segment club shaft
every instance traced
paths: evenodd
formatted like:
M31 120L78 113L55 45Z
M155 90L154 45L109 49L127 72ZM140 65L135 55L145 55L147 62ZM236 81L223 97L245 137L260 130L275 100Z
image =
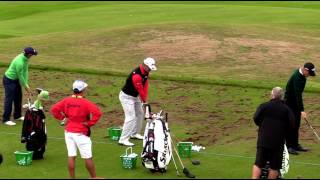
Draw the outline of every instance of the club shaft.
M174 153L172 153L172 156L175 168L178 176L180 175L178 170L174 156ZM172 140L171 142L171 143L173 147Z
M304 118L309 127L310 127L315 135L320 142L320 137L319 136L315 130L306 118Z
M315 129L312 128L314 133L318 140L320 140L320 138L318 134L316 133Z
M175 145L173 145L174 150L177 155L181 165L183 168L184 169L185 168L179 155L175 147ZM170 135L171 142L173 143L173 141Z

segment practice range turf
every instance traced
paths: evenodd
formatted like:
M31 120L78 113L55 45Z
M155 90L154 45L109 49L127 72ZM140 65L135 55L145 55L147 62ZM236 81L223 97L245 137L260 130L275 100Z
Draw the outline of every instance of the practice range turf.
M139 157L136 170L128 170L121 167L120 157L126 149L107 137L107 128L113 126L122 126L124 116L118 97L119 92L129 72L146 57L150 56L156 58L158 71L152 72L148 98L154 112L162 110L169 113L169 126L175 141L190 141L207 148L198 152L193 152L191 158L182 159L187 168L199 178L250 178L255 155L257 128L252 119L253 114L259 104L268 100L271 89L275 86L284 87L293 70L307 61L312 61L316 66L320 64L319 51L320 3L316 2L151 2L62 2L0 2L0 72L3 74L11 60L26 46L34 46L40 54L30 60L30 85L33 89L40 87L50 91L50 100L45 103L46 121L48 132L48 142L44 160L33 161L32 165L24 167L16 165L14 150L24 150L24 144L20 144L21 121L14 127L0 126L0 151L4 157L4 161L0 166L0 178L68 178L66 149L64 141L63 128L49 113L50 105L71 94L71 83L76 79L85 79L89 85L87 97L98 105L104 113L102 118L92 130L94 160L98 176L107 178L184 178L177 176L172 162L169 166L166 174L153 174L143 167ZM302 121L300 139L303 146L310 147L312 151L296 156L290 156L290 169L285 178L319 178L319 143L309 128ZM315 128L319 129L320 90L319 77L309 78L304 95L305 109L310 115L310 121ZM77 158L76 178L89 178L82 160ZM134 140L136 145L133 149L135 153L140 154L142 150L141 142ZM191 159L201 160L200 166L191 165ZM0 92L3 101L4 93L1 87ZM0 108L3 114L3 103Z

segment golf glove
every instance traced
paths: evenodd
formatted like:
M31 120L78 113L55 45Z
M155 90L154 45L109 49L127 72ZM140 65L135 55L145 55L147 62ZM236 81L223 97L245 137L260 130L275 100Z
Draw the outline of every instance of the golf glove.
M67 118L64 118L60 123L61 126L64 126L66 124L67 120Z

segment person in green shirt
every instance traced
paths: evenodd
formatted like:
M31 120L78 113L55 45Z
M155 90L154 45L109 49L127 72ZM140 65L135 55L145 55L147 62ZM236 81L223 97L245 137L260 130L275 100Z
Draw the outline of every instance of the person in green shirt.
M34 48L30 47L26 47L23 52L14 58L10 64L9 68L6 71L3 77L3 84L5 93L4 104L3 123L6 125L12 126L16 124L16 123L10 120L12 109L12 105L14 105L14 113L13 115L15 120L21 120L25 119L21 116L22 100L22 86L25 90L31 96L31 92L28 80L28 63L30 59L33 55L37 55L38 53Z
M308 151L308 149L303 147L299 144L299 130L300 126L301 118L307 118L307 114L304 109L303 100L302 96L306 83L307 77L311 76L315 76L315 65L309 62L304 64L304 66L299 68L300 69L296 69L288 81L286 86L285 101L286 103L291 109L294 114L295 118L295 127L288 132L286 139L286 144L288 148L288 152L291 154L298 155L298 151Z

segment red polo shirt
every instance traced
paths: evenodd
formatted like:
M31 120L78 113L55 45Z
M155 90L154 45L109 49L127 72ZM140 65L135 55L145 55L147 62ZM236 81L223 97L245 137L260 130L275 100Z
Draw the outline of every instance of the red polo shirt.
M67 119L65 130L69 132L76 133L82 133L87 134L88 130L87 126L82 123L87 122L88 126L90 127L96 124L100 118L102 114L102 113L96 105L81 96L77 96L73 95L63 99L63 100L57 103L52 106L51 111L52 115L57 119L61 121L66 117Z

